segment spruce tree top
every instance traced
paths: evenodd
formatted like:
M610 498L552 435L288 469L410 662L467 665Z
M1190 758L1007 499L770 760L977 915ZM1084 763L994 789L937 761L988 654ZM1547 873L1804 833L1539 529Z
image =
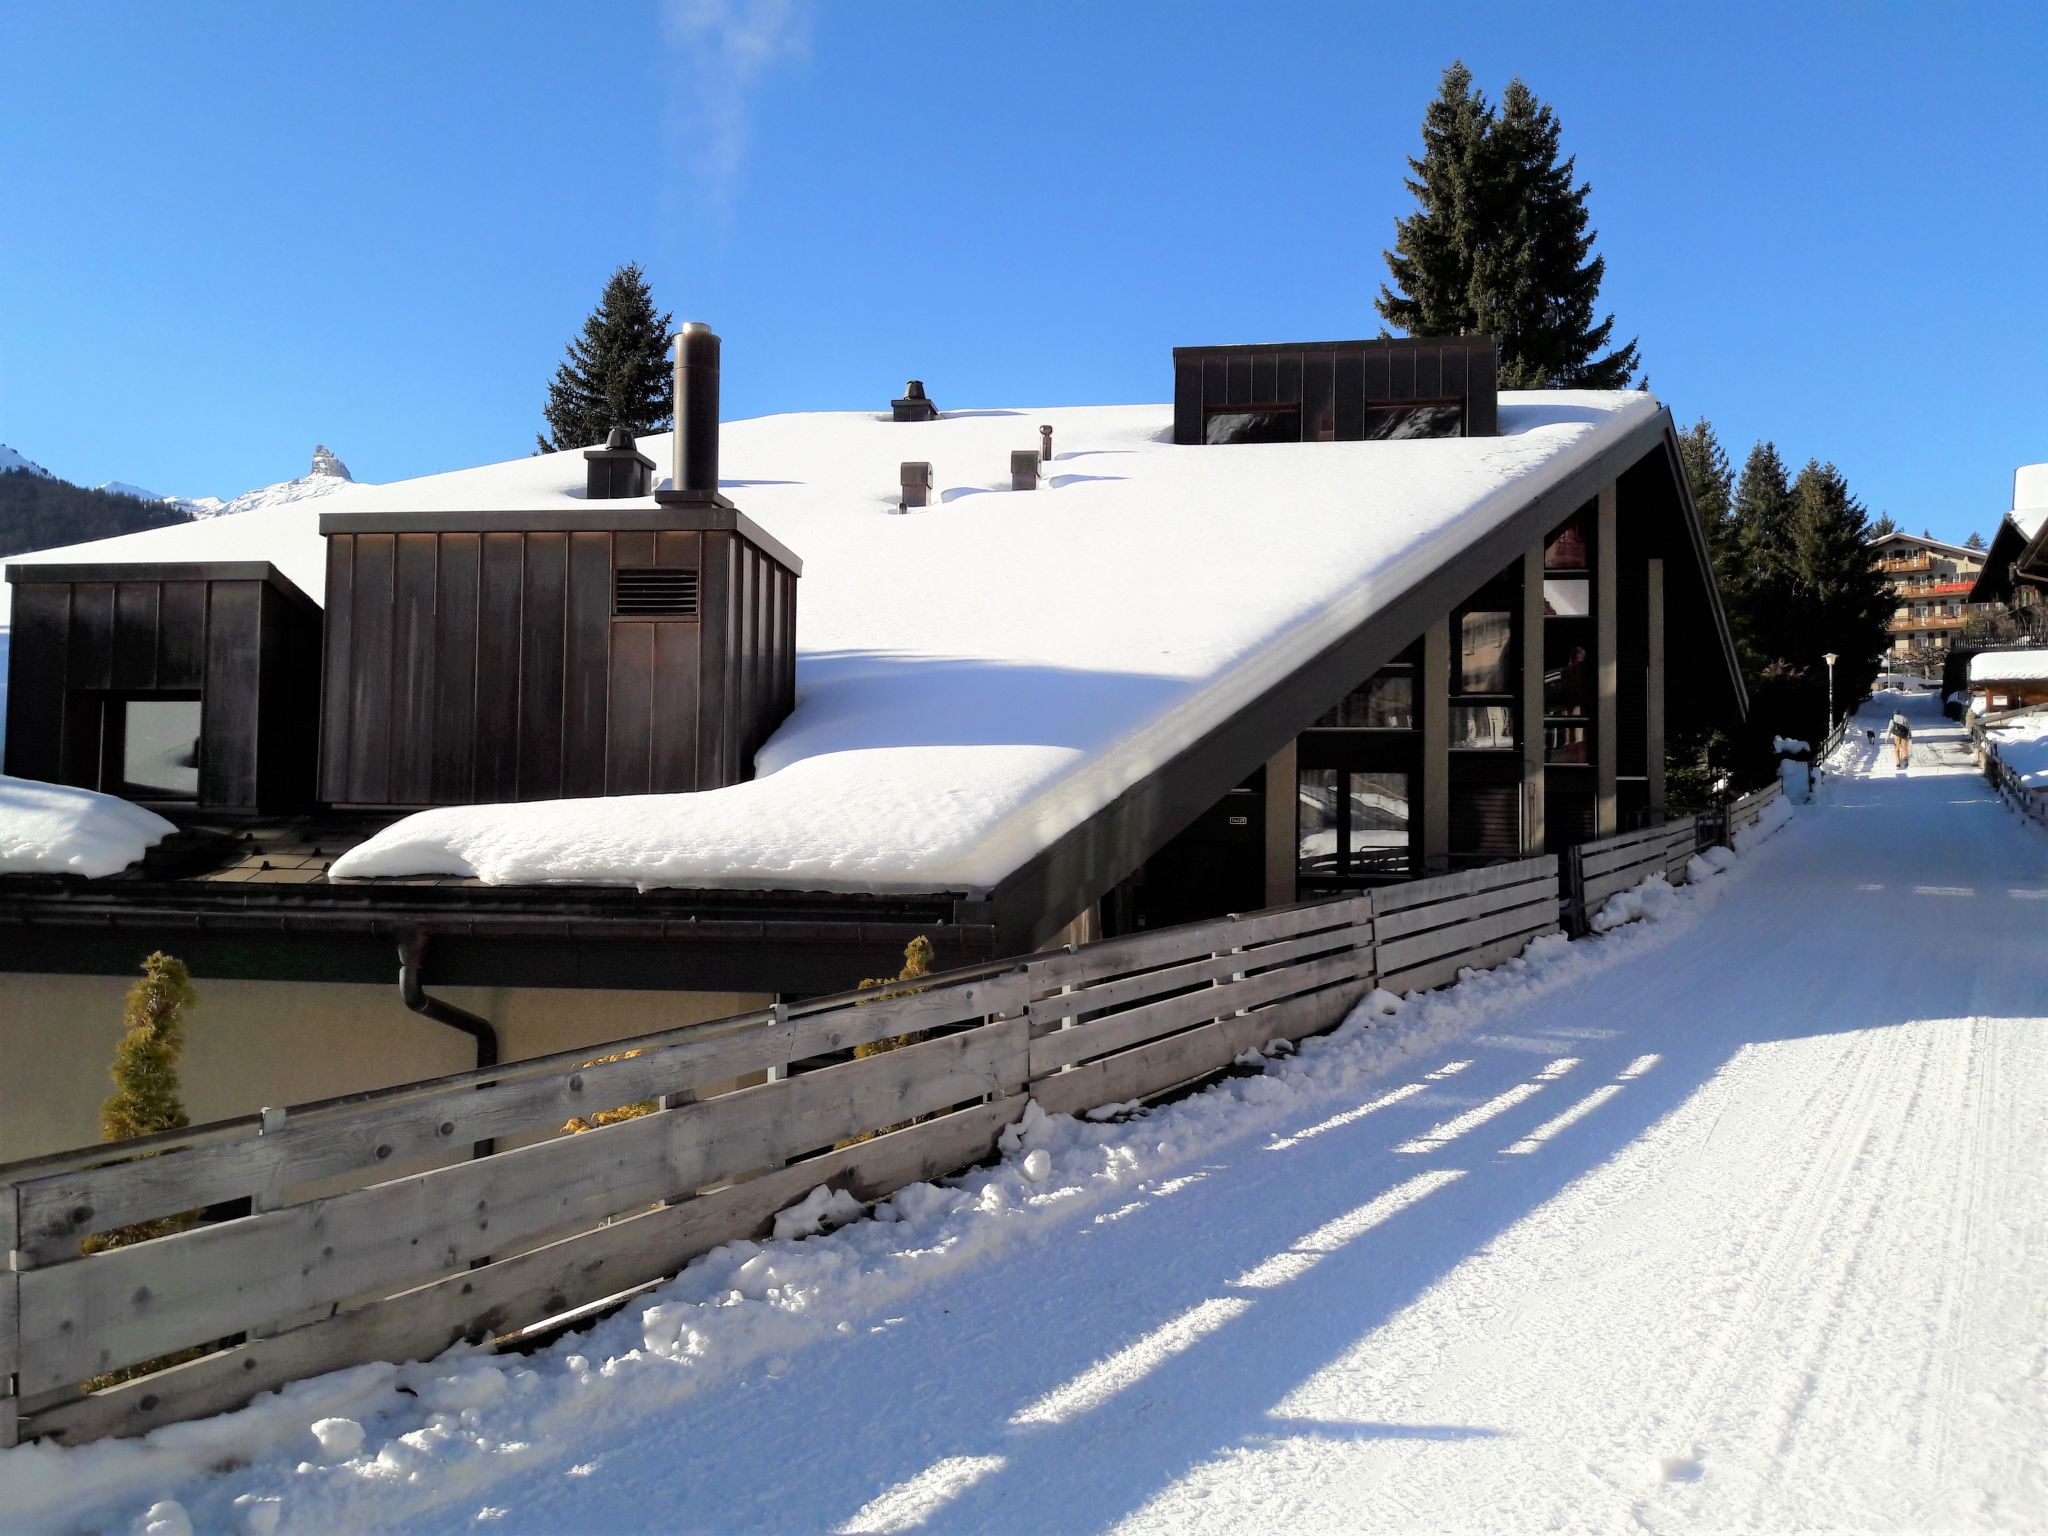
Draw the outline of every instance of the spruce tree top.
M1518 79L1512 81L1497 110L1488 103L1461 62L1452 64L1424 117L1422 157L1411 160L1407 186L1418 202L1418 212L1397 222L1395 247L1385 253L1393 285L1382 284L1376 306L1383 319L1413 336L1491 334L1500 342L1500 382L1506 387L1626 388L1639 367L1635 341L1598 357L1610 341L1613 317L1593 318L1605 261L1592 253L1586 183L1575 183L1575 159L1559 159L1561 132L1554 113Z
M536 437L541 453L603 444L613 428L622 427L637 437L667 429L673 421L672 384L668 347L674 324L671 313L657 313L643 269L635 261L615 270L606 284L597 309L586 320L549 385L544 411L549 431Z

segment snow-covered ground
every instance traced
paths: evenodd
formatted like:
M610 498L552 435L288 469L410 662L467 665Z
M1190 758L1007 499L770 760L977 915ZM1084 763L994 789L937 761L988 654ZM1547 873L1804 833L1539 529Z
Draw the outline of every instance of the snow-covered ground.
M1913 717L1916 762L1904 772L1857 734L1813 803L1721 877L1641 905L1653 919L1577 945L1548 940L1528 959L1386 1014L1384 1002L1267 1072L1121 1124L1036 1123L1000 1167L899 1197L887 1216L800 1241L720 1250L646 1302L525 1362L454 1355L433 1366L346 1372L239 1417L160 1432L146 1443L0 1455L0 1526L271 1531L1206 1531L2024 1529L2048 1524L2048 1025L2048 847L1994 802L1930 698L1878 695L1862 722Z

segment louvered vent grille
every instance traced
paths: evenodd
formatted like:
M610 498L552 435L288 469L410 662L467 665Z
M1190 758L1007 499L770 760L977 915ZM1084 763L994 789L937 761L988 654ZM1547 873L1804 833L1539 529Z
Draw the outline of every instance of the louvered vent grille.
M696 619L699 615L699 573L696 569L648 567L615 570L613 616L618 617Z

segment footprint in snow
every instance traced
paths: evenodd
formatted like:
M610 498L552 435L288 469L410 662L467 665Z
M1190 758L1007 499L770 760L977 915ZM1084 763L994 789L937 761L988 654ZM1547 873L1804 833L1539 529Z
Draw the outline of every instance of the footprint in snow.
M1704 1466L1695 1453L1695 1456L1671 1456L1663 1459L1660 1468L1663 1479L1669 1482L1695 1482L1704 1475Z

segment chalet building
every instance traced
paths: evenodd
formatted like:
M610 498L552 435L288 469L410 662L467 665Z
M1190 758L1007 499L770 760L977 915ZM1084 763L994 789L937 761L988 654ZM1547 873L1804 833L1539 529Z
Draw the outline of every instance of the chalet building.
M1972 604L2003 615L1988 628L1985 638L2003 641L2048 642L2048 464L2033 464L2016 469L2012 509L2005 515L1983 554L1983 566L1968 594Z
M888 975L911 937L929 935L947 966L1539 853L1663 817L1665 741L1674 727L1739 722L1747 703L1668 412L1645 393L1498 392L1494 344L1471 338L1178 348L1171 405L945 413L916 382L884 410L718 422L719 339L695 326L679 337L676 432L340 494L254 523L237 564L191 559L191 528L166 529L14 562L6 772L143 803L176 827L118 871L84 879L60 859L0 876L1 1159L90 1139L127 982L154 948L183 957L201 988L185 1083L195 1120L604 1041Z
M1927 657L1947 650L1962 640L1971 622L1987 620L1996 609L1973 597L1973 588L1983 567L1984 553L1924 536L1895 532L1869 541L1874 568L1886 576L1895 607L1888 623L1891 654L1900 657Z

